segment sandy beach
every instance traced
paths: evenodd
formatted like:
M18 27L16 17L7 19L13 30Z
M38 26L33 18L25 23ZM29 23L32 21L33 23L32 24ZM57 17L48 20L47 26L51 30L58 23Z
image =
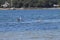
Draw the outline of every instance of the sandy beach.
M12 31L10 32L6 32L4 33L5 32L0 32L0 40L60 40L60 30L42 30L38 31L30 31L18 32L14 31L16 32Z
M41 9L60 9L60 8L0 8L0 10L27 10L36 9L34 10Z

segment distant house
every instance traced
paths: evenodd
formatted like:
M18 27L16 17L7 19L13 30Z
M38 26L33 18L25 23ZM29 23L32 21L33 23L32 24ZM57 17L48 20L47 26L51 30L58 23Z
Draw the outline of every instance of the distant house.
M60 5L55 4L52 6L56 7L59 7Z
M7 1L2 5L1 6L5 8L9 6L9 3Z

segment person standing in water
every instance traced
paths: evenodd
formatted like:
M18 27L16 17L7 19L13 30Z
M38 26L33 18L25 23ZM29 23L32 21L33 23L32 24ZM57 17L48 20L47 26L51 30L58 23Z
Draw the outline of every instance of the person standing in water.
M21 22L22 18L21 17L16 19L18 20L16 21Z

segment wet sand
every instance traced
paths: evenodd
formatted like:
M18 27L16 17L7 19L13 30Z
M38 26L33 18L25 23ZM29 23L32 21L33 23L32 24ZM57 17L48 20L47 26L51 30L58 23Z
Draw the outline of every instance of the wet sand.
M25 31L21 32L17 31L13 32L15 31L5 32L0 32L0 40L60 40L60 30L41 30L39 31Z

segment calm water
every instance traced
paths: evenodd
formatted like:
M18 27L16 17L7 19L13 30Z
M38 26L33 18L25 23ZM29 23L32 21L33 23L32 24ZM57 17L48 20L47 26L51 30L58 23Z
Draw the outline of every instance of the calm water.
M0 10L0 40L60 40L60 9L43 9L45 10L42 9L40 10ZM19 22L16 20L18 19L21 18L21 21Z
M31 30L29 31L33 30L31 31L38 30L56 30L60 29L60 10L58 9L43 9L45 10L41 9L43 10L0 10L0 31L22 31ZM21 21L19 22L16 20L19 18L21 17ZM41 20L41 22L38 22L38 20Z

